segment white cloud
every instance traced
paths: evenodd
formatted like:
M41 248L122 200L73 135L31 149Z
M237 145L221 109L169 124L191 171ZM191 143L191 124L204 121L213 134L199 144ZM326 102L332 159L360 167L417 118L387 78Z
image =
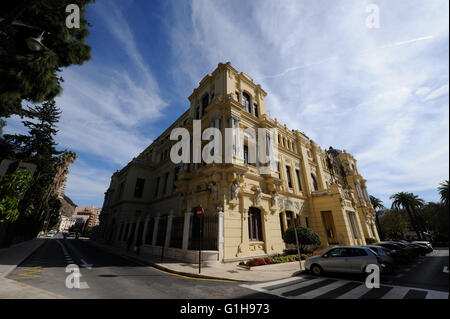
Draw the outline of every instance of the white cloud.
M369 191L386 199L385 194L400 191L419 191L434 190L441 180L448 179L448 103L439 104L437 97L448 94L448 76L441 71L448 68L448 1L414 1L406 8L403 2L384 2L380 3L381 29L365 28L366 6L371 1L325 1L303 2L297 1L219 2L198 0L180 8L178 0L172 3L176 18L170 33L177 62L173 68L184 73L183 84L187 92L197 86L201 78L215 68L218 62L230 61L234 67L252 76L268 92L267 107L269 114L290 127L303 131L320 145L341 148L353 153L358 160L360 170L368 180ZM432 87L440 88L431 92Z

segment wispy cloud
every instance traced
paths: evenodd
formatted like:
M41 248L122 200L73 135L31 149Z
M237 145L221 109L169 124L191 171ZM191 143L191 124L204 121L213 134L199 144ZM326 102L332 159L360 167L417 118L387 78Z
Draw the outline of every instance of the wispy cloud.
M407 11L403 2L380 2L381 29L370 29L365 26L366 6L371 1L264 1L242 3L238 1L216 2L199 0L180 7L174 0L172 10L177 18L170 31L176 63L173 67L187 75L180 80L187 87L195 87L204 74L213 70L218 62L231 61L236 68L249 74L268 92L267 107L271 116L293 128L298 128L324 147L331 145L352 152L359 161L360 170L368 180L368 191L389 203L388 195L398 191L415 191L429 194L449 175L448 122L448 32L448 1L423 2L418 0L408 4ZM438 197L436 191L434 197L425 199L435 201Z

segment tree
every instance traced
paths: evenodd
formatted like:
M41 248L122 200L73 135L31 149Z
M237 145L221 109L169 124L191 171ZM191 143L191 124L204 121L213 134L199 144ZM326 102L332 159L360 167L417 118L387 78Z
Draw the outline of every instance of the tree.
M319 235L309 228L300 226L295 228L288 228L283 235L283 239L286 244L296 244L295 233L295 229L297 230L298 241L300 248L300 254L304 251L305 246L310 245L320 245L321 241Z
M6 175L1 179L0 186L0 223L14 222L18 219L20 214L19 209L19 203L22 197L34 182L33 178L31 174L28 170L19 170L17 171ZM26 212L30 212L34 207L30 206L26 208Z
M427 228L433 232L433 240L438 241L448 241L449 235L449 208L444 203L440 202L439 203L429 202L424 207L422 211L422 215L424 219Z
M0 1L0 11L3 19L0 23L1 38L0 39L0 117L7 117L13 114L23 114L22 101L29 101L35 103L40 103L54 99L61 91L62 78L59 74L62 68L72 65L81 65L90 58L90 48L85 41L89 33L87 29L90 25L84 17L87 5L94 2L94 0L44 0L34 1L27 0L23 1ZM80 21L79 28L68 28L65 23L67 17L70 13L65 12L68 4L76 4L80 10ZM25 40L29 38L35 38L44 31L43 49L37 52L28 48Z
M49 101L39 105L28 108L24 113L28 117L22 122L28 130L29 135L4 135L4 140L10 147L11 152L9 155L13 158L19 158L25 161L36 164L35 181L27 191L19 204L19 208L20 214L18 219L8 227L8 243L14 242L14 237L21 239L29 239L34 238L41 229L45 221L49 222L49 219L45 218L57 209L57 203L53 200L55 177L58 171L59 156L65 152L56 151L54 137L57 132L56 126L60 115L60 111L54 101ZM33 214L23 214L31 205L33 208Z
M408 230L408 223L398 211L392 210L387 210L380 218L380 223L385 233L389 238L396 239L401 239L404 237L404 233Z
M379 214L379 210L385 209L385 208L382 201L379 199L371 195L369 196L372 206L374 207L375 211L376 222L381 239L382 237L383 239L383 234L379 219L378 212Z
M413 215L416 209L423 207L424 201L417 196L411 193L404 192L400 192L391 196L390 199L393 199L392 209L397 209L404 208L409 216L410 223L417 235L418 239L422 239L423 237L418 227L417 222Z
M447 207L448 207L449 201L449 181L447 180L444 182L439 184L441 185L438 188L441 198L441 202Z

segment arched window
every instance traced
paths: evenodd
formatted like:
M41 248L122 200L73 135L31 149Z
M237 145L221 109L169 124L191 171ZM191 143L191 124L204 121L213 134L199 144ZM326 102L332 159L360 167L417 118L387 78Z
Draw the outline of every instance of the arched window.
M251 113L250 102L250 96L248 94L244 92L243 95L243 102L242 100L244 108L247 112Z
M311 176L313 183L313 187L315 191L318 191L318 185L316 179L312 173Z
M209 94L206 94L202 99L202 108L204 111L209 104Z

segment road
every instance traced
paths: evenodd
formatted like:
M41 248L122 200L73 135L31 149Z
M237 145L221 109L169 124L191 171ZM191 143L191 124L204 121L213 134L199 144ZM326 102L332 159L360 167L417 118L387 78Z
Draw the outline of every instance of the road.
M401 299L448 298L448 273L443 272L444 266L448 266L448 249L440 249L408 265L400 266L394 275L381 277L381 288L371 290L365 287L363 278L347 275L328 274L320 277L305 274L271 282L253 283L242 283L227 281L189 278L164 272L149 266L145 266L100 249L83 240L54 238L46 240L44 244L7 277L69 298L127 298L194 299L283 298L305 299L322 298L371 299L392 298ZM65 273L68 264L77 264L80 268L80 289L66 287L66 278L71 273Z
M275 298L273 296L240 287L239 283L235 282L189 278L167 273L148 266L139 265L135 262L101 250L83 240L54 238L46 240L44 244L7 277L69 298L131 298L135 299L148 298L168 299L245 298ZM66 279L69 274L65 272L67 264L76 264L80 266L80 289L66 287Z

